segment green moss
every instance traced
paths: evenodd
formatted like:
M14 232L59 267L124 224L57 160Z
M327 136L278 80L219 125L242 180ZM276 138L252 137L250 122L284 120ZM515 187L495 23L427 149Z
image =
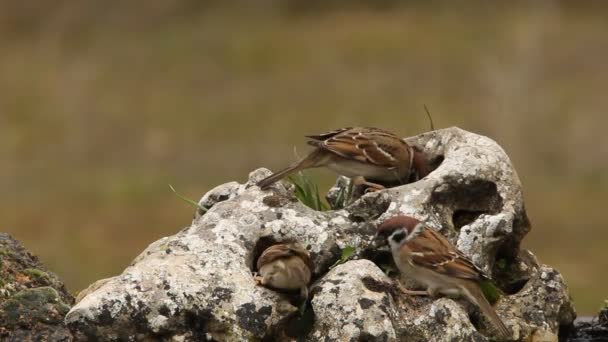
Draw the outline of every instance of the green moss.
M41 322L55 324L60 323L69 310L69 306L62 302L57 291L50 287L40 287L38 288L26 289L17 293L3 303L0 307L0 324L6 327L18 325L23 326L33 326L37 322Z
M26 275L31 279L37 283L42 284L51 284L51 280L49 275L45 272L38 269L32 268L28 268L22 271L22 273Z
M14 259L18 258L18 254L17 254L9 249L4 248L0 248L0 256L5 257L5 256L10 257Z

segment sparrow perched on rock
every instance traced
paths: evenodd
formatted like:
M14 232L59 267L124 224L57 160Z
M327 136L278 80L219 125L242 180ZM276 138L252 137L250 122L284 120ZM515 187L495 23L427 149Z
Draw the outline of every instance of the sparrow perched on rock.
M311 140L307 143L315 147L313 151L301 160L274 174L258 182L257 185L264 189L281 179L295 172L311 168L326 167L341 175L353 178L354 184L364 184L374 190L384 189L384 185L406 184L413 179L422 178L430 172L427 161L421 153L413 148L403 139L390 132L376 128L348 127L317 135L306 136Z
M485 297L481 287L482 283L489 281L488 277L444 237L415 218L407 216L397 216L387 220L377 227L377 235L388 240L395 263L402 274L427 287L426 291L416 291L408 290L400 286L402 292L412 295L429 295L434 297L440 293L449 297L464 297L479 307L481 311L496 328L502 338L510 338L510 332L496 313Z
M314 267L308 251L295 242L288 244L279 244L273 245L265 250L257 260L257 268L259 275L254 278L258 285L268 285L276 289L291 290L299 289L302 297L305 301L308 296L308 287Z

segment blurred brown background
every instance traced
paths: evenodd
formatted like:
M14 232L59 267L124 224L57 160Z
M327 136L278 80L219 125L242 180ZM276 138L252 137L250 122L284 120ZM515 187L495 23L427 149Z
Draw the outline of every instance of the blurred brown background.
M293 160L293 146L306 151L303 135L349 125L367 125L388 128L406 137L429 129L422 105L428 105L438 127L458 126L494 138L508 151L523 182L533 230L524 242L542 259L564 273L580 313L593 314L606 297L608 232L603 219L608 191L607 85L608 75L608 7L546 1L494 6L482 2L449 6L448 2L400 3L392 1L264 1L218 2L90 1L67 0L50 2L0 1L0 230L11 233L35 253L76 292L97 279L119 273L141 250L161 236L172 235L191 221L193 209L175 197L168 188L168 183L195 200L211 187L232 180L245 181L248 172L260 166L276 169ZM313 172L326 190L334 178L328 171Z

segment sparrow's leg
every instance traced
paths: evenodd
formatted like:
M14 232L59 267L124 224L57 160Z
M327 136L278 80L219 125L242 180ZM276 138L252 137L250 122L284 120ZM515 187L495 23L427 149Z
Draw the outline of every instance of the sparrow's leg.
M300 294L302 299L305 301L308 299L308 287L306 286L302 286L300 290Z
M372 192L382 190L386 188L382 185L375 183L367 181L363 176L357 176L352 178L353 183L356 185L364 185L368 187L365 190L366 194L368 192Z
M456 288L439 288L441 289L436 289L432 292L436 295L442 294L447 297L452 299L456 299L460 298L462 294L461 290L460 290Z
M399 290L404 294L406 294L412 296L425 296L430 295L430 293L426 291L418 290L412 290L406 289L403 285L399 283L398 286Z
M299 308L300 315L303 315L306 309L308 296L308 288L307 286L303 286L300 290L300 293L302 302Z

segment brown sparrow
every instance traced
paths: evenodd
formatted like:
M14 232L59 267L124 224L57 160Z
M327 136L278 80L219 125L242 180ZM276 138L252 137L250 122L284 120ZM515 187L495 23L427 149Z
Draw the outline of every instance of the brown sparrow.
M257 185L264 189L281 179L295 172L311 168L326 167L341 175L353 178L354 184L363 184L375 190L384 189L384 184L389 185L405 184L413 179L422 178L429 173L428 163L421 153L415 150L402 139L390 132L376 128L348 127L317 135L306 136L311 139L308 143L316 148L304 158L282 170L258 182Z
M291 290L299 289L302 297L305 301L308 296L308 287L314 267L308 251L298 244L293 243L289 244L276 244L266 249L257 260L257 269L260 276L253 277L258 285L268 285L276 289Z
M395 263L402 274L427 287L426 291L416 291L408 290L400 286L402 292L412 295L429 295L433 297L440 294L452 297L464 297L479 307L482 312L497 329L501 337L506 339L510 337L510 332L486 299L480 287L480 282L490 281L477 266L456 248L444 237L415 218L407 216L396 216L384 222L377 227L378 235L387 239L390 246Z

